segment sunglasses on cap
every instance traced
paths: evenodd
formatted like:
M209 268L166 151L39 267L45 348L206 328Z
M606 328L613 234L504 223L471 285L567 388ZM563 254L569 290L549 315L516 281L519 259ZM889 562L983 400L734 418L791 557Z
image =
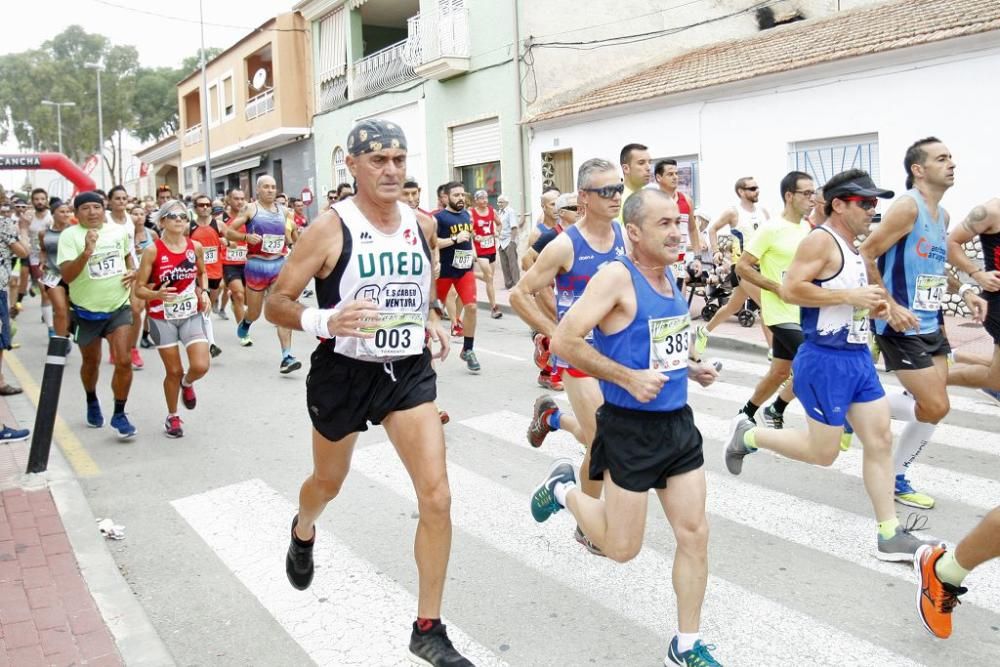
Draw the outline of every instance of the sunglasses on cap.
M613 199L616 194L621 195L624 191L624 183L618 183L620 184L604 186L600 188L581 188L586 192L591 192L596 194L603 199Z
M857 196L849 196L843 198L844 201L857 203L858 207L865 211L871 210L877 207L879 202L877 198L872 198Z

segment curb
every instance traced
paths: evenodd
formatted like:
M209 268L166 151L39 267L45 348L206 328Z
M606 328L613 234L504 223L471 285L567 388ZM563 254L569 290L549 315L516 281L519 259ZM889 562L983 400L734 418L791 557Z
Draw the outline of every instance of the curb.
M105 542L98 530L96 520L81 486L57 444L53 443L48 470L44 473L21 475L21 481L24 488L36 489L48 487L71 545L81 573L103 619L113 637L124 665L146 667L166 667L177 665L130 587L121 574ZM26 394L6 398L13 414L21 424L34 424L35 407Z

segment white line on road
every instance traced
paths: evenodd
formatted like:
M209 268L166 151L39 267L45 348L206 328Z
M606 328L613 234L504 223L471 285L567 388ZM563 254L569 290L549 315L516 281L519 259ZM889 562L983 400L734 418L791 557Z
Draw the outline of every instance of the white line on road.
M318 540L315 548L316 576L308 591L293 590L284 573L284 560L289 538L290 520L297 508L260 479L254 479L172 501L172 505L261 604L319 666L407 665L409 622L416 612L416 599L397 582L378 572L371 563L355 555L346 545L328 532L317 528ZM455 626L449 625L449 634L455 645L477 664L506 665L486 649L478 645Z
M522 362L528 361L527 358L517 356L501 352L499 352L480 347L475 347L475 352L495 356L512 360Z

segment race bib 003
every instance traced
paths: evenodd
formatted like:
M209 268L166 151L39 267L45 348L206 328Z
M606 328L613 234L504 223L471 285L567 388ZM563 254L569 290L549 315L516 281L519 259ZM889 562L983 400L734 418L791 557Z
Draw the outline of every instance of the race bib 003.
M454 254L451 267L462 270L471 268L474 257L472 250L462 249L457 249Z
M649 361L649 368L654 370L667 371L675 370L686 366L688 361L690 340L690 314L684 314L679 316L664 318L650 319L648 323L650 340Z
M419 312L379 312L379 325L361 329L367 333L374 333L374 337L370 339L360 339L363 347L369 356L380 357L414 356L421 353L425 340L425 323L423 314Z

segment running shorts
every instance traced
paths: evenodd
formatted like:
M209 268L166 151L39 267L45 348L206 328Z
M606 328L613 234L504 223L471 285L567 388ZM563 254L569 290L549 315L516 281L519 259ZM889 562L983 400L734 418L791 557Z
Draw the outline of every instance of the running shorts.
M306 396L309 415L314 428L326 439L336 442L353 433L367 431L369 423L377 426L390 413L413 408L436 399L436 374L431 364L431 352L425 348L422 354L387 363L362 361L336 353L331 339L320 344L312 354L311 365L306 381Z
M868 350L834 350L806 342L800 349L793 362L793 388L808 417L818 422L832 426L843 426L850 406L856 403L866 403L883 398L885 394Z
M792 361L795 357L797 351L804 341L804 335L800 325L783 324L768 327L773 335L772 352L774 358L788 361Z
M277 279L285 260L284 257L270 260L257 257L248 257L245 265L244 276L244 281L248 289L256 291L266 291Z
M702 436L694 424L693 413L689 406L666 412L633 410L605 403L596 412L596 433L591 449L589 474L591 480L602 480L606 469L615 484L626 490L641 493L653 488L665 489L669 478L700 468L704 465Z
M934 333L905 336L890 336L876 335L875 337L885 362L886 371L911 370L919 370L933 366L933 358L939 356L947 356L952 350L943 330L939 329Z
M478 259L484 259L491 263L495 263L497 256L495 252L491 254L482 254L478 255Z
M995 345L1000 346L1000 299L991 297L988 301L987 315L984 323L984 327L986 331L992 338Z
M204 319L201 312L181 320L170 320L147 317L146 319L149 324L149 334L157 349L168 348L180 345L186 348L192 344L200 342L208 342Z
M474 272L470 270L458 278L451 278L439 277L436 282L437 298L443 303L445 302L450 289L453 285L459 298L463 305L470 304L475 304L477 291Z
M210 290L214 290L218 288L221 284L222 280L221 278L208 278L208 285Z
M85 347L96 340L107 337L115 330L124 326L131 326L133 322L130 301L127 302L111 313L104 319L86 319L79 317L71 308L71 324L74 340L80 347Z
M244 277L245 264L233 264L229 265L223 265L223 279L226 285L233 281L238 279L241 283L245 282Z

